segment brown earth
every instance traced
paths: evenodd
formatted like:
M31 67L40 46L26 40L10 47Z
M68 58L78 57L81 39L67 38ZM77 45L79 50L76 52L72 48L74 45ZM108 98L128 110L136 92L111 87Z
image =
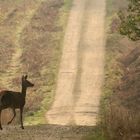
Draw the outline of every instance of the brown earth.
M20 128L12 126L10 128L9 126L4 128L4 130L0 132L0 140L81 140L83 136L87 135L94 132L94 128L92 127L73 126L68 126L50 125L41 125L37 126L31 126L25 127L25 130L21 130Z

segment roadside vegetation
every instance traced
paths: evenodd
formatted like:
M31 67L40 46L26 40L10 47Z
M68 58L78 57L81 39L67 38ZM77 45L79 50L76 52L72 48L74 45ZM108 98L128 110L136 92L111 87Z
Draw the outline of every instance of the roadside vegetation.
M59 62L61 55L62 46L64 33L69 10L71 4L69 0L68 1L64 0L53 0L55 1L50 1L42 3L41 7L38 10L34 16L30 24L24 31L22 37L24 50L23 51L22 59L24 63L24 71L28 70L28 74L29 72L35 80L34 79L36 86L35 92L31 92L34 94L28 97L27 101L26 112L27 110L26 124L40 124L45 123L45 114L46 112L49 108L53 100L55 88L55 85L57 77Z
M119 14L120 20L121 18L120 33L123 35L127 35L131 40L135 41L140 40L140 1L138 0L129 0L129 4L126 10L121 10Z
M140 80L139 71L140 66L139 59L140 51L138 37L135 36L137 32L136 27L132 27L132 26L128 20L128 14L132 14L131 12L127 13L127 17L122 19L123 13L119 13L120 10L127 12L127 7L131 5L127 2L133 2L135 1L120 0L122 1L108 0L106 1L108 2L107 7L108 11L107 16L107 32L106 55L105 78L104 93L101 103L101 126L106 135L107 138L111 140L136 140L140 138L140 114L138 111L140 107L139 103L140 99L139 89L140 85L139 78ZM128 35L129 39L125 36L120 35L121 32L124 35ZM133 10L133 14L136 12ZM132 28L136 28L133 30L132 32ZM135 42L131 41L135 39Z
M99 123L94 133L83 139L90 140L140 140L140 112L139 114L140 106L140 74L140 62L139 55L140 57L139 25L140 21L139 16L139 0L132 1L126 0L107 0L107 6L106 25L107 39L106 43L105 78L105 84L103 90L103 95L101 100L100 115Z
M6 89L20 91L20 82L22 74L28 74L30 78L35 85L35 89L28 91L27 95L27 99L25 109L25 125L34 124L40 124L45 123L45 114L52 102L53 101L55 86L61 53L62 47L62 43L69 10L71 6L71 0L30 0L32 1L24 0L17 0L13 2L12 0L0 0L0 60L0 80L1 82L0 89ZM3 113L3 121L7 122L10 116L8 114L11 112L8 110Z

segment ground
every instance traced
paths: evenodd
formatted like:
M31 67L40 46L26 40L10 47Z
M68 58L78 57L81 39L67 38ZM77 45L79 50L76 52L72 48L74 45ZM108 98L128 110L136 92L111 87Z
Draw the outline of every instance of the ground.
M94 132L94 128L92 127L73 126L68 126L50 125L40 125L36 126L31 126L25 127L25 130L21 130L20 128L12 126L11 127L7 126L9 127L6 126L3 131L0 132L0 140L81 140L83 136L87 135L92 132Z
M0 132L0 139L5 140L5 139L22 140L34 139L65 140L82 140L84 136L94 131L98 118L100 97L102 92L102 87L104 76L104 69L105 39L104 22L106 10L105 9L105 0L98 1L98 0L93 1L89 0L74 0L71 9L66 29L63 43L60 41L63 35L64 26L62 29L62 25L55 23L59 21L54 17L56 17L60 7L65 4L61 0L58 2L54 0L46 0L42 1L35 1L38 3L31 2L33 7L28 7L27 1L25 13L19 12L21 8L12 10L8 16L8 23L3 16L1 19L1 28L6 28L8 33L10 30L13 38L8 34L7 39L12 46L11 54L7 57L8 65L4 66L11 66L5 72L2 67L3 72L1 78L3 82L2 86L3 88L6 84L8 88L13 88L14 84L9 84L9 79L13 79L15 74L20 75L21 69L23 73L29 73L36 86L37 87L30 92L36 93L36 95L32 94L28 96L27 104L25 110L29 116L31 116L30 120L26 121L26 125L25 130L21 130L18 126L4 126L4 130ZM37 121L38 116L35 115L41 107L46 113L46 119L49 124L39 125L33 125L32 120ZM57 81L54 100L48 112L47 113L48 105L52 101L54 93L55 81ZM4 34L6 38L7 33L5 31L0 37L3 42L2 47L8 42L3 39ZM14 19L25 15L27 16L25 18L18 20ZM57 69L59 65L59 71L57 77ZM47 102L47 107L44 107L45 101ZM61 59L60 58L62 47L63 49ZM14 26L9 26L12 22ZM34 110L34 112L29 112L29 110ZM4 21L7 25L3 24ZM52 25L58 25L53 27ZM35 100L32 100L32 96ZM43 104L39 103L43 101ZM14 23L16 20L17 24ZM44 117L41 112L42 117Z

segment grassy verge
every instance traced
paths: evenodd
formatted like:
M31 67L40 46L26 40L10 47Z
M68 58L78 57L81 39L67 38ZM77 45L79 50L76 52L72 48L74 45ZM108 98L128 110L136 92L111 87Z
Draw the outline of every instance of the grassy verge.
M39 67L42 67L41 73L44 83L39 83L37 84L41 85L36 92L37 95L39 92L39 96L43 96L44 97L40 100L41 102L38 107L36 110L36 108L31 112L27 113L25 120L25 124L28 125L42 124L46 123L45 116L46 111L48 110L53 101L56 83L58 70L59 65L62 51L64 32L65 34L65 29L67 22L67 20L72 1L70 0L62 0L62 5L58 12L57 16L53 24L53 27L57 27L59 31L49 33L49 39L48 44L45 44L49 47L54 47L49 50L50 52L48 59L49 59L43 67L41 66ZM52 42L54 42L53 44L52 46ZM50 53L53 52L52 54ZM50 41L50 45L49 43ZM28 104L27 106L29 106Z
M137 90L138 80L137 82L135 78L132 82L132 79L128 77L133 75L134 78L134 73L129 72L127 74L127 70L125 66L122 62L127 60L131 57L129 53L134 46L135 49L135 46L131 41L124 37L119 34L117 30L119 23L119 21L117 17L117 10L118 12L120 8L125 8L127 5L127 1L124 0L122 1L107 0L107 7L108 11L106 19L108 20L106 22L107 32L106 55L105 76L104 94L103 94L101 102L101 123L102 131L107 135L108 139L115 140L121 140L121 139L125 140L129 138L131 139L135 139L137 137L138 133L138 129L139 127L137 125L139 121L138 118L139 115L134 114L135 110L136 109L131 107L131 109L126 105L130 102L136 106L134 95L134 89L132 93L131 92L129 88L130 87L130 83L135 82L134 86L136 87L135 90ZM127 79L127 81L125 80L123 79ZM128 56L130 57L125 57ZM125 58L126 60L123 59Z
M117 31L118 26L119 22L117 18L117 13L119 10L120 9L125 7L126 3L126 1L125 0L121 1L120 0L116 1L112 0L107 0L107 6L106 25L107 36L106 47L105 72L105 80L103 92L103 95L101 99L101 106L100 111L101 123L100 121L101 128L104 133L106 138L109 139L111 139L113 134L112 134L111 130L108 130L111 122L109 120L108 115L110 111L110 105L111 99L114 93L114 90L116 86L120 81L123 75L123 70L122 70L120 62L118 60L122 54L125 49L125 47L121 41L122 39L122 37Z

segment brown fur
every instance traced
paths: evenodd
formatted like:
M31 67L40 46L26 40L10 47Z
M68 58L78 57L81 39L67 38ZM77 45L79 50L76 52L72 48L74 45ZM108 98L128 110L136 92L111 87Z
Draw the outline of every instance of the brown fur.
M20 109L20 114L21 128L24 129L22 118L23 109L25 104L26 92L26 91L28 87L32 87L35 85L33 84L27 80L27 74L26 76L22 76L22 91L20 92L9 91L7 90L0 91L0 117L1 119L1 114L2 110L7 108L11 108L13 111L14 116L13 117L8 123L9 125L12 122L16 115L16 113L15 109ZM2 131L1 121L0 119L0 128Z

